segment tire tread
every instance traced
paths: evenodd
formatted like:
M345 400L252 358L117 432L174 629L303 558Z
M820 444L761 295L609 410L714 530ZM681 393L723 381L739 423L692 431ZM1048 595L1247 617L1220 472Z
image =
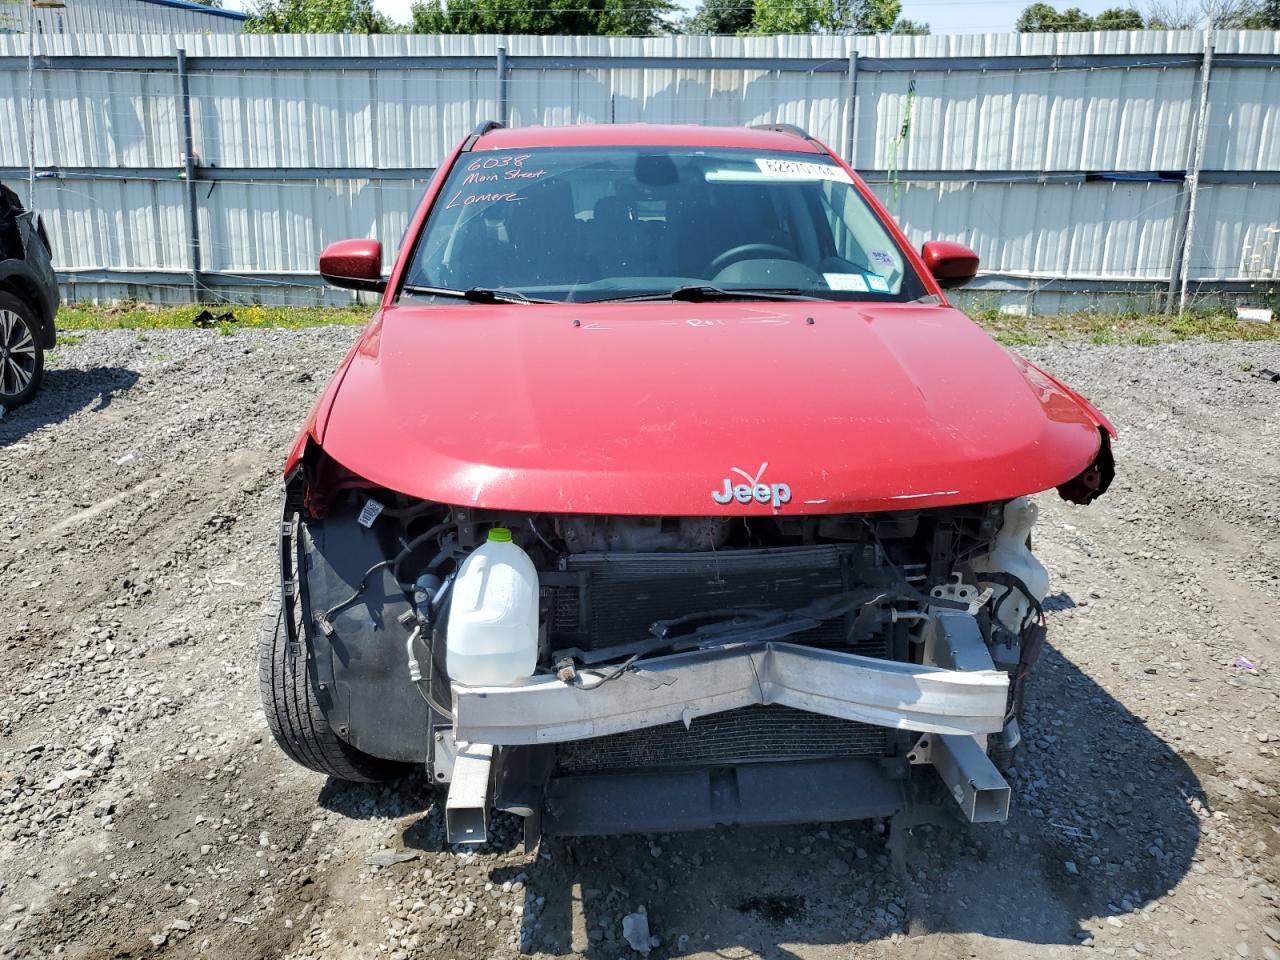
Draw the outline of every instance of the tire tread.
M368 755L342 740L328 722L309 682L305 658L289 656L282 626L283 609L278 594L264 612L259 651L259 684L265 717L273 738L286 755L303 767L345 781L371 783L394 779L407 774L409 765Z

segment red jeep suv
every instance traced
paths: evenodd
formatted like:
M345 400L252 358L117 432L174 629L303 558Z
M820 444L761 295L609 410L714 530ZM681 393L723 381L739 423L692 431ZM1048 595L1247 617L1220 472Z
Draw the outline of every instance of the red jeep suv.
M1017 745L1026 679L1043 642L1047 572L1030 551L1035 493L1051 489L1077 504L1093 500L1112 480L1111 424L1079 394L993 341L947 300L944 290L975 276L977 255L956 243L931 241L917 254L856 173L800 129L630 125L508 129L486 122L458 146L433 178L387 279L378 240L336 242L321 255L320 272L335 286L382 292L381 306L316 403L286 464L279 609L269 617L260 653L266 715L279 745L298 762L341 780L381 780L423 763L443 789L450 840L483 842L493 808L524 816L529 837L891 816L938 796L971 821L1003 821L1010 794L997 762Z

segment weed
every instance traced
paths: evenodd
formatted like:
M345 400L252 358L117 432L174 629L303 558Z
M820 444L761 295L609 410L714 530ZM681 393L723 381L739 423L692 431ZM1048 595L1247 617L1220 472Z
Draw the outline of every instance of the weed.
M59 329L139 329L193 329L192 318L203 309L204 305L158 305L135 302L123 302L111 305L77 304L64 305L58 315L57 322ZM373 307L355 304L345 307L276 307L217 304L209 308L219 313L229 310L236 316L235 326L241 328L267 327L292 329L343 324L365 324L373 312Z
M1018 318L982 313L969 315L999 342L1011 346L1040 344L1051 342L1088 342L1098 345L1119 344L1145 346L1190 339L1251 341L1280 339L1280 323L1254 324L1239 322L1234 313L1218 308L1192 311L1180 315L1126 311L1115 313L1075 313Z
M1268 324L1243 323L1222 307L1190 310L1181 315L1141 311L1139 302L1127 303L1123 311L1110 313L1088 312L1032 316L1002 313L992 298L977 300L966 313L998 342L1011 346L1030 346L1052 342L1088 342L1100 345L1122 344L1144 346L1194 338L1210 340L1280 340L1280 322ZM139 342L145 342L147 330L159 329L194 329L190 320L203 308L199 306L162 306L129 302L110 306L75 304L64 306L57 317L60 330L137 329ZM228 335L239 329L266 327L292 329L333 325L352 325L368 323L374 308L356 303L343 307L277 307L218 304L216 312L234 311L236 322L219 324L219 334ZM60 342L73 346L79 339L60 333Z

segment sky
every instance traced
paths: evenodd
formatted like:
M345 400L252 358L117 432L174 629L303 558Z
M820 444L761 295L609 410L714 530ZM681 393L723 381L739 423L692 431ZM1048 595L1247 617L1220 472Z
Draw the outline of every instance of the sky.
M1020 11L1034 0L989 0L977 4L969 0L902 0L902 17L930 24L933 33L979 33L1012 31ZM375 8L399 22L408 22L411 0L375 0ZM1077 6L1090 14L1096 14L1109 7L1129 5L1121 0L1066 0L1052 4L1060 8ZM691 10L697 6L697 0L676 0L683 9ZM244 0L227 0L227 8L244 8Z

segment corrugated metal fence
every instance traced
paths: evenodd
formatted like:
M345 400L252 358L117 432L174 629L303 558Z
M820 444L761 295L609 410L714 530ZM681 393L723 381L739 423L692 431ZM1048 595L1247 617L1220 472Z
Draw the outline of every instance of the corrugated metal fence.
M177 0L72 0L56 6L44 3L27 3L9 6L10 24L14 29L29 30L34 17L36 33L46 35L101 33L153 34L206 33L241 33L247 18L243 13Z
M624 38L355 36L45 36L29 74L26 36L0 37L0 131L0 178L21 182L34 153L36 202L45 212L67 296L190 300L194 282L204 299L312 302L325 295L314 270L322 245L348 236L379 236L391 256L432 170L479 119L504 118L513 125L597 122L793 123L803 127L855 162L915 241L941 237L968 243L983 257L978 294L1048 312L1081 302L1145 305L1186 279L1191 292L1238 293L1280 274L1280 33L1139 33L906 37ZM189 136L191 178L183 176Z

